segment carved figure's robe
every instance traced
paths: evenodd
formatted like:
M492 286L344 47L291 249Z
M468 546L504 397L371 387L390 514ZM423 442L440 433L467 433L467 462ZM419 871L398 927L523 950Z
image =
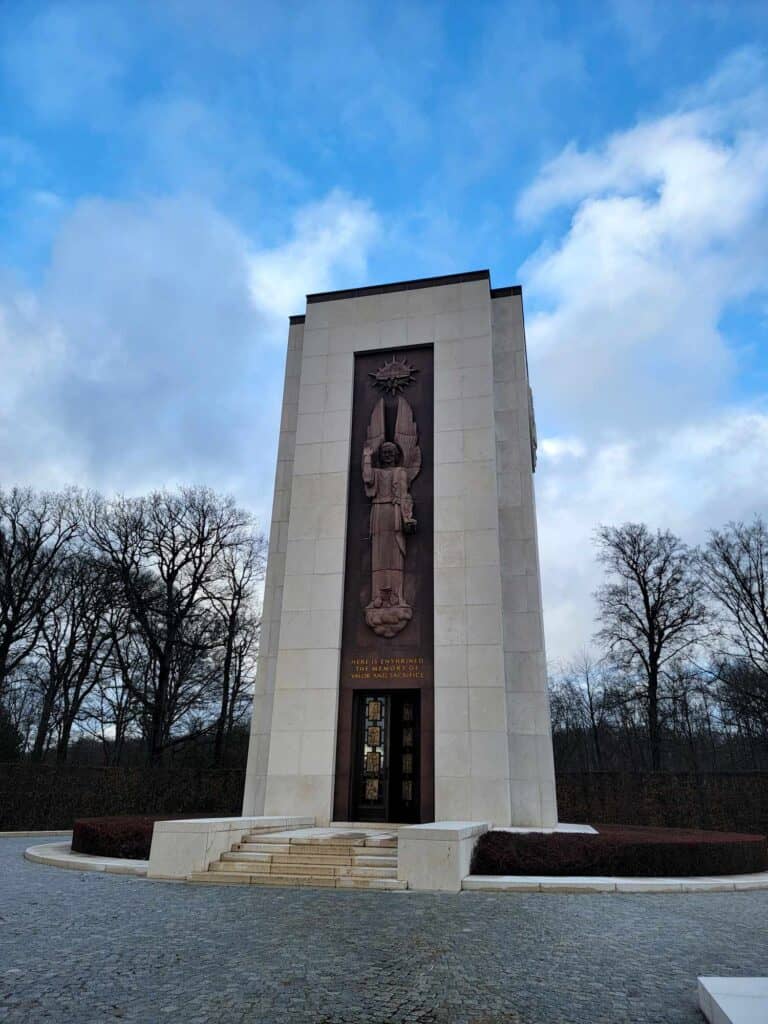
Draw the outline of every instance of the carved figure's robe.
M371 468L364 478L366 495L371 498L370 527L372 566L372 601L381 596L386 604L387 590L399 601L403 600L403 582L406 546L403 524L403 509L408 519L411 515L412 500L408 491L407 471L402 467Z

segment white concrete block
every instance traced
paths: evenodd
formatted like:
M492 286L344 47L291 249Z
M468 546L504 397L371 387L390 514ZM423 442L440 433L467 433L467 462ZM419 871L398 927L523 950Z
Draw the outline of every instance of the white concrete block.
M401 828L398 832L398 878L407 882L409 889L432 891L460 892L462 880L468 875L472 851L478 836L488 830L488 822L444 822L438 821L429 825L420 825Z

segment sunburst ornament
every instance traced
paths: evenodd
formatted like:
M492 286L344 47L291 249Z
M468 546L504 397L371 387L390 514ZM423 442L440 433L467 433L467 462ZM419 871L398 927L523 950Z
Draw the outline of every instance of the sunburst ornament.
M419 371L409 364L405 358L399 359L393 357L391 361L385 363L374 373L368 373L372 380L372 386L394 395L399 393L415 382L415 374Z

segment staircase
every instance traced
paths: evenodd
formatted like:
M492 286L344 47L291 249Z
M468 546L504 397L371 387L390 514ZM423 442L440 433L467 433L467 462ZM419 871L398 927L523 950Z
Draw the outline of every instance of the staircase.
M305 828L279 831L254 830L217 861L211 863L207 871L193 873L188 879L196 882L292 886L312 886L345 889L405 890L408 884L397 879L397 838L395 834L366 829L353 831L336 829Z

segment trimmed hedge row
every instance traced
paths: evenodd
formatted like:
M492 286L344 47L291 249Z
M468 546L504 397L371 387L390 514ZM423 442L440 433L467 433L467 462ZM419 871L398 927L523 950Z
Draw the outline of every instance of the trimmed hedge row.
M149 858L154 822L161 820L172 820L166 817L144 816L108 817L76 820L73 827L72 848L73 852L110 857L145 860Z
M691 830L599 825L597 834L488 832L479 838L473 853L470 873L488 875L616 876L635 877L687 877L750 873L768 870L768 842L764 836Z
M694 773L648 772L607 772L559 773L557 777L557 793L559 820L567 822L611 823L620 822L630 825L702 829L768 834L768 772L753 771L743 772Z
M12 763L0 765L0 831L58 829L71 829L77 818L124 815L141 816L229 816L241 813L245 771L238 769L198 769L176 766L149 768L38 765Z

